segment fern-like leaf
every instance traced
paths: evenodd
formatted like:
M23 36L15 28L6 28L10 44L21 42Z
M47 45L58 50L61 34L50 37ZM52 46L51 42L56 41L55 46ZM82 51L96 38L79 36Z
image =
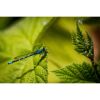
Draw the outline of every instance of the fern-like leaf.
M94 52L93 51L93 43L91 38L87 32L87 37L86 41L87 47L87 57L91 59L93 61Z
M92 65L88 64L84 62L81 64L74 64L67 66L64 68L57 70L53 71L56 75L57 76L61 79L61 82L70 83L88 83L86 82L92 83L90 82L94 83L92 82L98 82L98 80L97 79Z
M72 41L75 46L75 50L80 53L84 55L90 59L93 60L93 43L91 39L91 38L87 32L87 34L86 38L84 37L82 31L80 29L78 23L77 26L77 33L73 35L72 36Z

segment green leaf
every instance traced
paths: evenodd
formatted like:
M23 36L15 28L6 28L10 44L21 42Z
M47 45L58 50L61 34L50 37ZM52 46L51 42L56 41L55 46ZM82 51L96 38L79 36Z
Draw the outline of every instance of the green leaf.
M92 60L92 62L94 57L93 46L93 42L91 38L87 32L86 46L87 44L87 52L86 56Z
M29 69L25 72L23 72L21 76L17 77L14 81L22 83L24 82L25 84L25 82L28 83L47 83L48 81L48 71L47 62L47 58L46 57L41 61L39 63L39 56L37 56L36 58L35 56L33 63L34 61L34 65L33 68Z
M92 65L88 64L84 62L85 63L79 64L74 64L67 66L64 68L58 70L52 71L60 78L61 82L70 83L92 83L90 82L94 83L92 82L97 82L97 78L96 78L94 70Z
M93 43L91 38L88 34L87 32L86 36L87 37L85 37L79 27L78 22L77 25L77 33L72 35L72 41L75 46L75 50L80 53L84 55L90 59L93 60Z
M34 52L33 51L38 49L39 47L34 45L36 45L36 40L37 40L39 36L41 36L43 32L47 30L47 29L51 24L54 20L54 18L46 17L41 18L39 17L33 18L29 17L31 18L25 18L21 20L15 24L11 27L6 30L0 32L0 80L1 84L2 82L6 83L11 82L35 83L40 82L38 83L44 82L48 82L48 70L46 57L40 61L41 57L41 55L37 55L36 57L30 57L24 60L8 65L9 60L19 56L25 55L30 52ZM35 65L37 67L34 69ZM32 48L35 46L35 49ZM43 44L42 42L39 44ZM35 64L39 63L38 64L38 65Z
M73 44L76 46L75 49L77 52L84 53L86 51L86 47L85 40L81 31L77 23L77 33L73 35L72 40L73 38Z

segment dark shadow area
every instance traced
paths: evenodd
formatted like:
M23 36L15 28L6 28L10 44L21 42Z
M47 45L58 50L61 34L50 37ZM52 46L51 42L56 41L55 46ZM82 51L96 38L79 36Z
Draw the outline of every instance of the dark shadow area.
M8 28L14 24L18 21L22 19L24 17L0 17L0 30L4 30Z

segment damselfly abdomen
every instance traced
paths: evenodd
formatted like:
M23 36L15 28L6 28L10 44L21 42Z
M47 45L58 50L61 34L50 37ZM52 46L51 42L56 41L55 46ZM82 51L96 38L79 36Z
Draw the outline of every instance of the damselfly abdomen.
M23 60L31 56L34 56L40 54L46 55L47 53L47 51L45 47L42 48L37 50L26 55L21 57L15 57L14 60L8 62L8 64L12 64L21 60Z

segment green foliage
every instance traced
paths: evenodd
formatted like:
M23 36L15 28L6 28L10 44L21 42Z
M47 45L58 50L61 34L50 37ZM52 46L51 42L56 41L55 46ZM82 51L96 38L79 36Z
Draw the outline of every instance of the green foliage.
M39 57L37 58L35 57L35 59L33 63L34 63L33 66L33 68L26 71L27 72L22 73L22 75L16 78L14 82L16 81L17 82L26 83L24 82L28 83L26 82L31 83L47 83L48 81L48 72L47 61L47 57L45 57L45 58L41 60L41 57L39 61Z
M34 61L33 59L33 66L32 67L34 68L29 69L25 72L22 72L22 75L16 78L13 82L18 82L23 83L27 82L25 83L47 83L48 81L48 74L47 59L47 53L46 55L42 56L44 55L37 55L33 57ZM41 45L38 45L34 46L34 51L36 49L37 50L41 48L43 46Z
M81 64L73 64L57 70L53 71L56 75L57 76L59 77L61 82L70 83L85 83L90 82L88 83L95 82L100 82L97 70L95 67L97 66L95 64L94 66L93 57L93 43L89 35L88 34L87 32L86 37L83 34L78 25L78 23L76 24L77 28L77 33L73 35L72 36L72 40L75 47L75 50L78 52L82 54L91 60L91 64L89 64L85 62L84 62ZM98 68L98 72L100 70L99 66Z
M72 40L74 45L75 45L75 50L80 53L84 55L90 59L93 60L93 43L88 33L86 35L86 39L84 35L83 37L83 34L79 27L78 23L77 25L77 33L72 36Z
M69 18L58 18L60 19L55 21L56 18L44 17L33 17L35 18L29 17L31 18L23 18L9 27L8 26L4 28L3 29L0 33L0 82L6 83L10 82L23 83L40 83L55 82L59 82L60 74L57 78L56 76L59 72L63 68L61 67L73 62L77 62L81 63L84 60L88 60L73 50L73 47L71 41L70 35L69 33L74 31L74 27L75 28L73 23L70 23ZM76 64L78 63L74 64L70 65L72 72L75 72L75 76L73 73L73 77L69 78L73 80L71 80L62 78L60 82L70 82L68 83L77 82L97 82L95 72L93 68L95 66L87 64ZM87 57L92 61L93 57L93 45L90 37L87 33L86 37L83 35L78 25L77 26L77 32L73 40L75 40L73 43L76 43L75 47L78 52L85 55ZM40 48L41 48L41 45L36 45L37 43L41 44L45 44L45 45L48 49L49 54L48 61L47 63L47 55L41 60L42 55L38 55L33 57L30 57L21 61L15 63L10 65L7 64L9 60L14 58L17 57L23 56ZM76 71L78 74L78 68L80 68L81 76L83 75L84 76L77 79L78 75L77 76ZM65 68L68 72L66 71L62 77L68 73L72 73L67 69L67 65ZM58 73L54 72L56 74L50 73L52 71L54 70L58 71ZM82 69L83 66L86 71L82 73L83 67ZM87 71L85 68L85 66L87 66ZM76 42L76 37L77 37L77 41ZM66 75L69 77L71 76ZM60 68L62 68L61 69L57 69ZM48 74L48 72L49 73L49 77Z
M48 73L47 58L47 54L41 61L41 56L43 55L37 55L33 57L30 57L21 61L19 61L15 63L8 65L9 60L15 58L15 57L19 57L27 54L31 52L33 52L41 47L40 45L36 45L37 43L36 41L41 34L42 36L42 32L44 32L54 20L54 18L46 17L41 18L37 17L38 18L33 18L29 17L31 18L25 18L18 22L14 25L8 29L0 32L0 82L3 83L15 82L20 83L18 82L25 83L47 83L48 81ZM42 44L42 43L43 42L39 43Z
M94 70L92 65L88 64L84 62L81 64L74 64L67 66L64 68L54 71L53 71L61 80L61 82L70 83L85 83L90 82L88 83L93 82L97 82L97 78L96 78Z

